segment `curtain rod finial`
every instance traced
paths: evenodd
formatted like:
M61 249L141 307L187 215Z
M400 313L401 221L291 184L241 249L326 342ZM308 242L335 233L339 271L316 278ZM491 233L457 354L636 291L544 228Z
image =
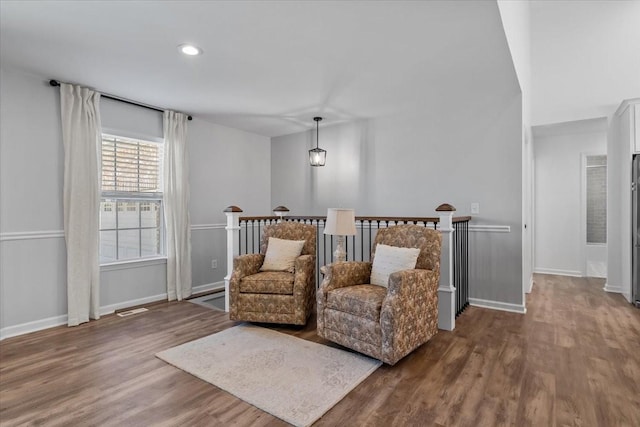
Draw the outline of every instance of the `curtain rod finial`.
M59 86L60 86L60 83L57 81L53 79L52 78L49 82L50 86L54 87Z

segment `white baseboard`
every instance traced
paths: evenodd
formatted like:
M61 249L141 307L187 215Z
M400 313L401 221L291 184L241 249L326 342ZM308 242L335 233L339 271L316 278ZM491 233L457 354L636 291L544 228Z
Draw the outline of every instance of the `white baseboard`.
M0 329L0 341L4 339L29 333L37 331L67 324L68 315L62 315L38 320L16 325L10 326Z
M558 275L574 277L583 277L583 275L581 271L566 270L546 268L535 268L533 273L543 274Z
M218 281L220 282L215 282L198 286L192 287L192 294L195 294L203 292L210 291L224 290L225 286L225 282L223 281Z
M526 287L525 292L526 293L528 294L531 293L533 286L534 283L533 274L530 278L529 282Z
M604 291L614 293L624 293L624 292L621 286L609 285L608 281L604 286L603 289Z
M67 314L10 326L0 329L0 341L12 337L67 324ZM154 302L167 300L167 293L121 302L100 307L100 315L103 316L114 313L117 310L147 304ZM196 292L200 292L208 290L214 290L220 288L224 288L224 282L218 282L199 286L192 289Z
M522 314L526 314L526 307L521 304L516 304L500 302L499 301L487 300L473 298L469 298L469 304L473 306L492 309L511 312Z
M623 297L630 303L632 303L632 296L630 292L629 293L627 289L623 289L623 287L619 285L611 285L610 286L608 282L604 285L603 289L605 292L622 294Z
M0 329L0 341L8 338L67 324L67 314L58 316L47 318L10 326ZM111 314L118 310L141 305L148 304L154 302L167 300L167 293L166 293L151 296L104 306L100 307L100 316ZM213 290L224 289L225 285L224 281L211 283L192 287L192 293L198 293Z

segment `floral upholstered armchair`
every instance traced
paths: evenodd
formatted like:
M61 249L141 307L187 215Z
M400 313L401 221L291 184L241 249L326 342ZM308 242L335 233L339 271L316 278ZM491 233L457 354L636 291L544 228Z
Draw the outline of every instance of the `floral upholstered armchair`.
M438 289L441 246L440 232L416 225L399 225L378 230L372 251L372 262L338 262L322 267L325 277L317 294L317 332L319 336L375 358L392 365L434 336L438 329Z
M315 279L316 227L296 222L283 222L265 226L261 238L260 253L237 256L234 260L232 275L230 279L230 320L304 325L313 309L315 290Z

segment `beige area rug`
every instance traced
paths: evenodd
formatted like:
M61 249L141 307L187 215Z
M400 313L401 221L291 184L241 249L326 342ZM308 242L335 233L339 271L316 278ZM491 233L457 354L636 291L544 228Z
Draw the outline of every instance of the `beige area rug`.
M297 338L254 325L242 324L223 331L158 353L157 357L193 375L218 387L251 404L297 427L311 425L382 364L378 360Z

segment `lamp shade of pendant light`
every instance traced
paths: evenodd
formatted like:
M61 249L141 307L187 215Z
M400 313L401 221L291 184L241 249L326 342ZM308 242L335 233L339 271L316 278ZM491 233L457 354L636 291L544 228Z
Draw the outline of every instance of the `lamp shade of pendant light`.
M326 161L326 150L321 149L318 147L319 141L319 123L322 119L322 117L314 117L314 121L316 121L316 148L309 150L309 159L310 165L315 167L324 166Z

